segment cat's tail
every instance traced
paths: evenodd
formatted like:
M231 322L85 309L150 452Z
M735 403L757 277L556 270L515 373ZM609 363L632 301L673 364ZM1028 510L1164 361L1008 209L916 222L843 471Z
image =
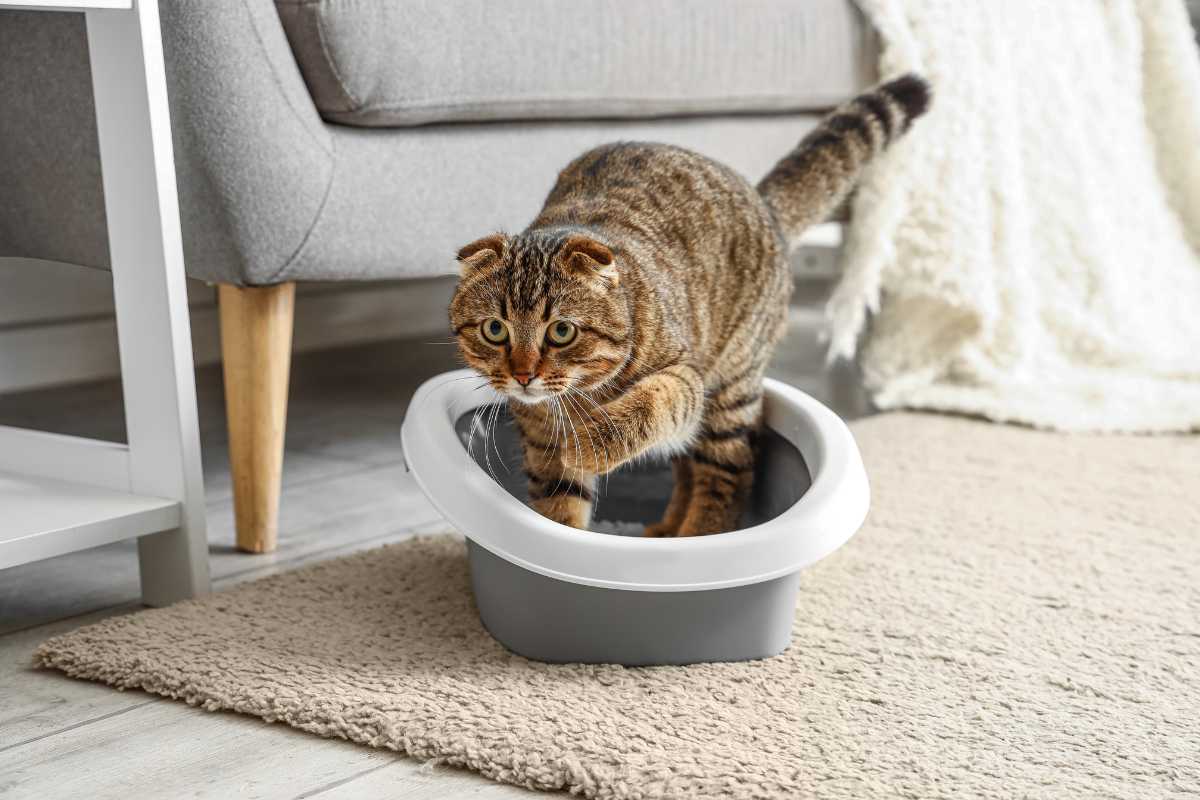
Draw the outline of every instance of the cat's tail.
M772 209L787 240L793 244L807 228L828 218L844 200L869 162L908 130L912 122L927 110L931 97L930 85L918 75L908 74L876 87L846 103L827 116L758 183L758 191Z

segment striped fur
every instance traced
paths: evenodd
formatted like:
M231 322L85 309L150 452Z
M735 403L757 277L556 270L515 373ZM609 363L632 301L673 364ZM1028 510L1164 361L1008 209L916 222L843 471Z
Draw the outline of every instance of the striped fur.
M563 169L539 216L519 235L493 234L466 246L457 254L463 274L449 311L462 358L508 398L522 438L531 505L547 517L578 528L588 527L598 476L653 452L674 457L675 488L663 521L647 528L647 536L689 536L731 530L751 489L756 441L762 418L762 378L773 347L784 332L792 285L786 250L806 226L821 220L842 200L869 159L906 130L928 103L928 89L919 78L908 76L863 95L831 114L770 172L757 189L729 169L693 152L661 144L615 143L585 153ZM573 339L556 343L551 336L559 323L569 324Z
M781 230L788 241L795 242L807 228L824 220L845 200L865 166L893 141L907 131L912 122L926 111L930 100L929 86L916 75L906 75L858 96L829 115L761 180L757 188L773 210Z

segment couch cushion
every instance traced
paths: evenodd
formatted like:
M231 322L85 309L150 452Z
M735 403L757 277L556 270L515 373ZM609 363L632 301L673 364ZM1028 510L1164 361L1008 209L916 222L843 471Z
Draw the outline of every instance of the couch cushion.
M353 0L275 0L295 56L320 114L329 121L361 126L394 127L449 121L592 117L639 117L684 114L797 111L830 107L867 85L874 77L874 36L850 0L662 0L638 4L625 0L522 0L398 0L394 2L357 2Z

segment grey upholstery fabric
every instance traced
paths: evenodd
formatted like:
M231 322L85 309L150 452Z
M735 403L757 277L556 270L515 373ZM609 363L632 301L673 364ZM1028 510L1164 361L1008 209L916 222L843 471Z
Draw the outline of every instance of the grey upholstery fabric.
M290 50L272 0L161 0L187 271L198 279L239 284L266 284L287 280L383 279L434 274L448 269L450 253L466 239L498 227L519 228L533 216L559 167L584 148L612 139L653 139L695 147L756 178L804 132L812 118L794 114L608 122L568 121L366 129L327 124L320 118ZM23 256L105 267L109 266L100 181L83 19L77 15L0 11L0 221L0 256Z
M783 2L776 0L656 0L650 3L613 0L495 2L491 0L409 0L387 3L360 3L341 0L275 0L287 36L319 112L325 119L351 125L390 127L449 121L659 116L664 114L793 111L827 107L862 84L874 68L873 38L850 0Z
M79 264L108 264L107 245L99 155L83 15L0 11L0 136L0 256L31 256Z
M190 276L220 282L255 283L279 270L300 248L320 211L333 173L333 136L314 110L270 0L161 0L162 16L186 263ZM0 16L0 107L21 109L21 115L0 115L0 163L5 181L0 216L0 255L51 259L98 267L109 266L84 19L80 14L1 11ZM46 86L53 86L53 102L45 102ZM41 198L48 192L64 201Z
M597 122L509 123L475 126L446 126L381 133L353 128L335 129L336 166L326 205L301 252L266 282L293 279L366 279L435 273L455 269L451 254L468 241L493 230L519 230L533 219L558 172L573 156L596 144L619 139L642 139L676 143L714 156L750 176L759 177L813 125L814 116L786 115L607 123Z

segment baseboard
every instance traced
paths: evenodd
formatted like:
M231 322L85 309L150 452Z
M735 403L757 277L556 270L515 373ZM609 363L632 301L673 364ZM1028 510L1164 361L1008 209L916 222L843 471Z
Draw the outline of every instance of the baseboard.
M296 321L293 350L299 352L388 339L446 335L446 310L453 286L453 278L439 278L380 284L303 284L296 300ZM111 314L97 313L66 319L55 319L0 327L0 393L4 393L119 376L119 364L115 320ZM190 310L194 358L197 365L219 362L220 344L216 305L204 301L193 303Z

